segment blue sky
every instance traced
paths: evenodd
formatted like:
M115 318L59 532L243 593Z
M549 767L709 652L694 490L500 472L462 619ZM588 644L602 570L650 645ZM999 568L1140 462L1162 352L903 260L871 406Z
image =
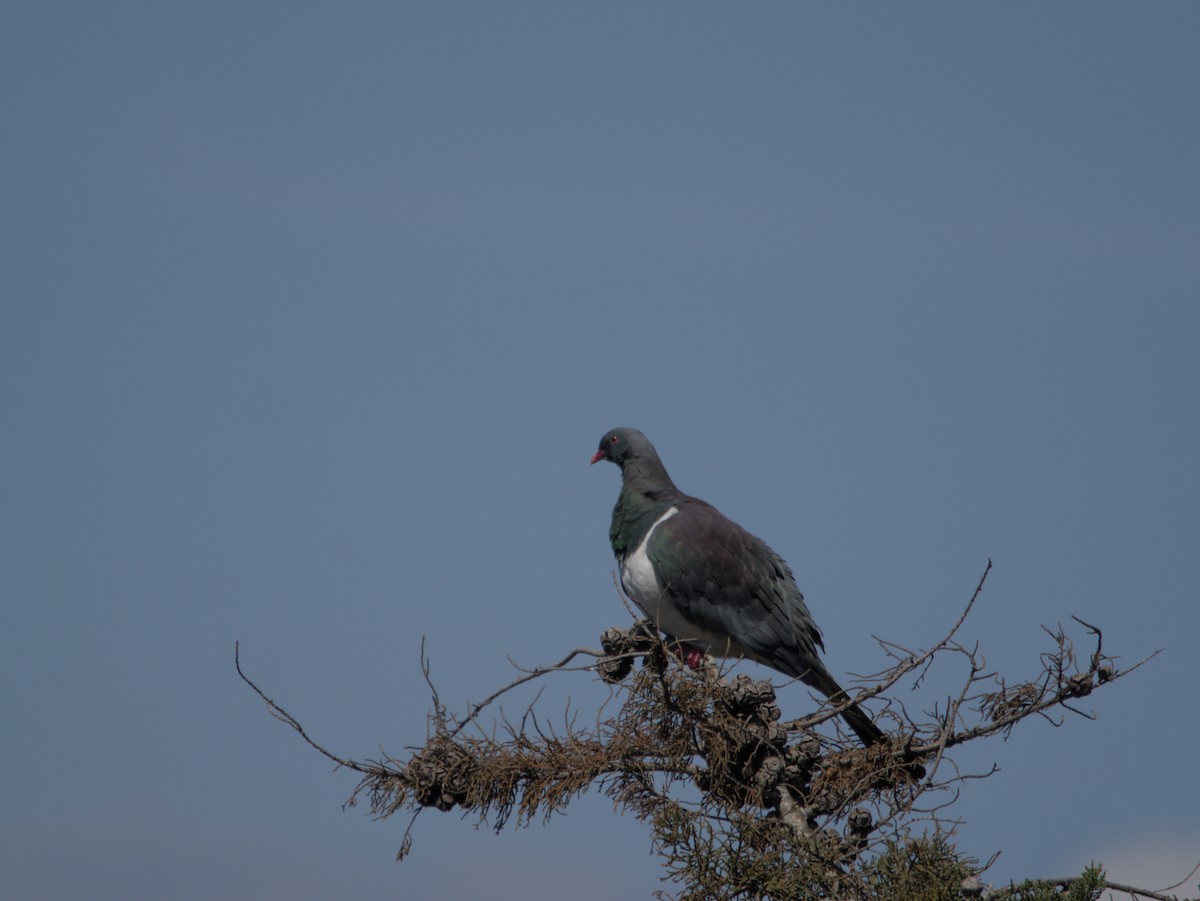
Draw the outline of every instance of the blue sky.
M0 357L2 540L0 894L22 898L452 898L513 885L526 898L648 897L660 875L643 827L589 795L549 826L496 836L452 815L424 814L408 862L392 862L405 826L340 809L354 786L267 714L233 673L235 639L248 672L336 752L362 759L420 742L428 700L416 658L424 635L443 699L479 698L512 675L508 661L548 663L626 619L613 587L606 531L618 473L586 462L604 430L632 424L654 440L676 482L766 538L794 566L839 675L882 666L873 634L913 646L936 641L958 615L989 556L996 568L965 632L1009 678L1034 675L1048 625L1083 616L1126 664L1165 647L1153 664L1090 699L1097 721L1031 722L1006 741L962 752L964 768L1002 770L962 794L960 848L985 859L1002 850L993 879L1071 873L1100 858L1114 879L1155 887L1179 880L1200 857L1192 639L1200 629L1193 575L1200 510L1200 165L1200 9L1191 4L819 5L797 4L268 4L10 3L0 29ZM582 676L554 684L546 701L595 707L607 694ZM905 703L932 707L963 677L948 666ZM797 689L784 705L801 713L812 702Z

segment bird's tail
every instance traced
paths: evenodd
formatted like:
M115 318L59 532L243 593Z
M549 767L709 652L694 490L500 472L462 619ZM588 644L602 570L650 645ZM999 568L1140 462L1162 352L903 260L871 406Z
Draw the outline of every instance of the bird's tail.
M867 748L885 740L885 733L873 723L862 708L851 702L849 696L823 667L819 670L813 669L804 674L801 678L804 683L822 692L829 699L830 703L840 708L844 705L850 704L840 711L840 715ZM919 781L925 777L926 773L925 769L914 756L910 757L906 754L902 768L912 780Z
M865 746L869 747L884 740L885 734L857 704L850 703L839 713ZM824 694L834 706L841 707L851 701L849 696L824 668L817 670L811 670L802 677L802 681Z

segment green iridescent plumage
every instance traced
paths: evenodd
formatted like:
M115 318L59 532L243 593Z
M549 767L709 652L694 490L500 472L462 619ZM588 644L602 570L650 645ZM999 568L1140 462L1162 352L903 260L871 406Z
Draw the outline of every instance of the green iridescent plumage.
M701 500L685 495L673 484L652 444L637 429L619 428L606 433L592 462L605 458L622 468L622 488L614 509L609 538L620 568L625 592L671 637L690 645L705 647L719 656L745 656L802 681L840 705L849 699L818 657L823 638L785 561L762 541ZM877 743L884 735L859 707L852 705L842 715L865 744Z

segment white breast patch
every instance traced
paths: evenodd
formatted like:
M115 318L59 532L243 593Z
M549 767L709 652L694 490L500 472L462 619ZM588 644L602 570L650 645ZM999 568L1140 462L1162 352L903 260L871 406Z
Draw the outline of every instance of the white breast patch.
M665 586L659 582L646 549L652 535L659 525L679 512L677 507L672 507L655 521L635 550L627 556L621 566L621 583L625 592L657 625L659 629L677 640L706 646L717 656L753 656L738 642L730 636L713 633L687 621L680 613L670 599L664 596Z
M626 593L649 615L654 618L664 586L660 584L646 550L650 538L661 523L678 513L678 508L673 506L654 522L635 550L625 558L621 565L621 583Z

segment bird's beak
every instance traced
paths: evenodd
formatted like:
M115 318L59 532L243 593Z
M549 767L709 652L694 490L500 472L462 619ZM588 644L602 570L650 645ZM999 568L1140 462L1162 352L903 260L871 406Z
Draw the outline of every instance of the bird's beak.
M593 464L601 460L604 456L604 450L598 450L592 457L589 464Z

